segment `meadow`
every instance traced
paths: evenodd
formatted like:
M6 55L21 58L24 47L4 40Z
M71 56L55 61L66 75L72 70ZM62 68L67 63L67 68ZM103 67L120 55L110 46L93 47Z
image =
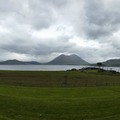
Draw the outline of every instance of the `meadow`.
M83 72L75 71L46 71L47 72L39 71L35 72L31 71L0 71L0 120L119 120L120 118L120 75L118 74L105 73L101 73L94 71Z
M94 70L89 70L85 72L75 71L0 71L0 84L3 85L15 85L22 86L47 87L77 87L94 86L107 86L120 85L120 73L114 74L113 74L109 72L98 72Z

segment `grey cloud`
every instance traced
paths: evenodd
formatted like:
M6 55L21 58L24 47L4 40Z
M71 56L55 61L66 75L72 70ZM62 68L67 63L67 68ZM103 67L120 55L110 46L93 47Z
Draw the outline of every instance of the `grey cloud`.
M55 52L56 56L62 53L75 53L83 58L88 61L94 61L107 59L113 57L119 57L120 50L120 46L119 37L113 37L113 34L119 30L120 26L120 2L117 0L116 1L110 0L100 0L102 1L94 0L16 0L18 1L12 0L1 0L0 3L0 52L7 60L7 56L12 56L9 54L15 53L19 55L23 54L30 57L34 56L37 58L40 56L52 56ZM54 26L54 30L63 34L56 37L50 38L36 38L36 36L32 37L33 32L39 31L38 33L44 29L47 30ZM86 47L76 46L77 42L72 44L70 41L71 37L78 37L78 44L80 41L82 45L81 39L86 42ZM102 48L93 46L91 47L87 47L88 41L92 41L90 40L98 41ZM68 29L72 28L72 32L69 33ZM50 33L46 32L46 36ZM63 25L66 28L62 28ZM66 34L68 33L71 35Z
M105 1L101 0L103 1L90 0L92 1L86 0L85 6L84 10L85 8L85 15L86 17L85 22L87 23L84 28L85 34L87 36L92 39L96 39L103 36L107 36L111 35L111 34L119 29L120 24L119 19L120 21L120 7L119 10L115 11L116 6L108 7L109 5L109 0L107 4L105 4L106 0ZM116 2L115 0L114 2Z
M42 42L43 40L40 39L35 42L32 41L35 41L33 37L33 39L28 35L27 35L23 37L18 36L9 39L11 39L10 41L12 42L1 42L0 47L1 50L5 50L7 52L12 53L23 54L33 56L45 55L49 55L53 53L61 53L67 51L69 51L69 48L70 50L73 44L69 43L69 38L70 40L69 36L62 36L56 39L47 40L47 43L45 39L45 41L46 42Z
M16 13L22 10L23 8L24 3L25 4L27 0L23 0L25 1L21 0L14 1L12 0L1 0L0 3L0 14L3 14L1 15L6 14L4 15L9 14Z
M29 8L28 13L25 14L30 14L30 17L29 15L27 19L29 24L29 21L31 25L32 24L35 29L47 28L56 23L56 22L58 18L57 17L57 13L59 17L59 14L56 12L58 12L58 8L59 9L67 4L67 0L60 0L62 1L54 0L45 0L43 1L39 0L33 1L35 0L30 0L28 3Z
M114 40L112 42L113 47L119 50L120 52L120 40L118 39Z
M12 6L12 2L9 0L1 0L0 3L0 12L7 12L13 10L13 7L10 6Z
M1 16L0 17L2 21L2 19L4 20L12 17L14 19L20 24L24 24L28 25L27 24L31 26L36 29L38 29L47 28L55 22L54 12L54 8L52 8L50 4L47 4L49 3L44 1L38 0L27 0L29 1L25 0L20 0L16 1L8 0L2 0L3 1L0 1L1 5L0 3L0 12Z

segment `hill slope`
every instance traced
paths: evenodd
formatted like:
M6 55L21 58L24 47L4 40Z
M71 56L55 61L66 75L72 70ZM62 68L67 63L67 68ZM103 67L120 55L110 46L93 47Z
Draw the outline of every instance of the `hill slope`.
M65 55L63 54L59 56L54 59L47 64L54 65L85 65L89 64L89 63L82 59L78 56L74 54L72 55Z
M112 59L108 60L102 63L106 66L113 66L120 67L120 59Z
M0 62L0 65L34 65L41 64L35 61L27 61L23 62L25 61L21 61L14 59L12 60L8 60Z

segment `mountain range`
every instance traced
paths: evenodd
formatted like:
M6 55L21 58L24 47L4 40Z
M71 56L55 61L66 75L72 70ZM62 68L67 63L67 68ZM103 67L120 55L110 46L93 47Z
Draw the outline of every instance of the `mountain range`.
M0 62L0 65L37 65L41 63L34 61L21 61L14 59L13 60L9 60L3 61Z
M49 62L45 63L41 63L34 61L20 61L15 59L11 60L2 61L1 60L0 65L97 65L95 64L91 64L84 60L78 56L74 54L70 55L65 55L63 54L55 58ZM105 66L109 66L107 67L111 66L120 67L120 59L111 59L104 62L100 62Z
M44 62L44 66L45 64L48 65L85 65L90 64L78 56L74 54L72 55L65 55L63 54L57 57L51 61L47 63L45 63ZM43 63L41 63L34 61L21 61L14 59L13 60L9 60L3 61L0 62L0 65L39 65L43 64Z

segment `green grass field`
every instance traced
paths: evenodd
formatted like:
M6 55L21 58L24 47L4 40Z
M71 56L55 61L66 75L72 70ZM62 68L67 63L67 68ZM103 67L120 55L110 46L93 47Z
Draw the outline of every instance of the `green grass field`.
M75 87L92 86L107 86L120 85L120 73L118 74L104 73L98 72L92 71L94 72L89 71L85 72L75 71L0 71L0 84L3 85L10 85L27 86L42 87L40 86L47 87L62 87L60 86Z
M91 87L71 88L55 88L50 87L45 88L45 87L41 88L37 87L32 87L4 86L0 86L0 120L119 120L120 118L120 87Z
M93 73L89 72L83 73L77 71L51 72L34 72L26 71L28 72L16 71L0 71L0 120L120 120L120 85L119 87L120 80L120 74L99 73L95 72Z

